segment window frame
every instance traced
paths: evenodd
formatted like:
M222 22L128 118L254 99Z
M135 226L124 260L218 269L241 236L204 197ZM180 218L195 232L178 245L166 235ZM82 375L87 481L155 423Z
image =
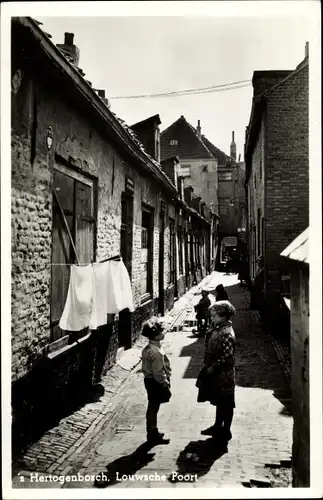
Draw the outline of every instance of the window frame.
M232 172L219 172L218 175L218 180L221 182L228 182L232 181Z
M179 266L179 276L182 276L184 273L184 267L183 248L183 228L180 226L178 226L178 246Z
M81 257L77 251L80 240L78 240L78 234L81 225L79 220L89 224L90 234L89 249L90 247L90 255L87 260L92 261L96 251L96 232L97 202L96 193L97 189L96 179L82 173L70 166L66 166L61 162L60 158L56 158L53 167L53 182L51 243L51 288L50 311L50 345L57 344L59 346L64 337L75 337L80 338L88 333L88 328L79 332L68 332L59 328L59 322L64 309L64 305L59 317L53 317L53 310L57 308L54 304L55 298L53 291L57 277L55 274L59 271L64 273L64 264L69 270L71 265L77 263L76 256L73 247L75 247L78 257ZM73 181L72 205L72 209L64 208L65 204L63 197L60 198L59 190L60 192L59 184L65 181L63 179L59 180L61 175L65 176L69 178L69 182ZM86 186L90 189L90 215L83 214L77 210L78 205L84 206L82 198L76 198L83 192L80 184ZM66 252L65 262L56 262L55 256L57 251L59 253L59 242L66 243L65 254ZM66 287L63 291L63 296L67 297L70 277L70 272L67 270L68 274L63 281ZM69 235L65 226L66 217L72 218L71 223L68 225L70 233ZM65 220L62 220L61 207L64 214ZM79 264L86 264L90 262L82 262L82 258ZM57 280L62 282L61 277ZM57 204L56 197L57 197L59 204ZM55 176L56 172L60 175ZM60 220L57 226L55 224Z
M154 212L153 208L143 205L142 206L141 236L141 265L142 263L142 256L143 244L142 235L143 237L143 229L147 230L147 267L146 290L143 294L142 290L142 280L140 283L141 303L144 303L152 298L153 290L153 242L154 220ZM144 218L147 220L144 223Z
M176 281L176 236L175 223L175 219L171 218L169 218L169 286L171 286L175 285Z
M191 164L181 164L180 167L180 177L185 178L191 178Z

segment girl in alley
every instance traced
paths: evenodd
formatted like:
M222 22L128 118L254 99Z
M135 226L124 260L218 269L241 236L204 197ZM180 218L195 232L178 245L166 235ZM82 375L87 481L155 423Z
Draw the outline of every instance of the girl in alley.
M198 398L198 402L202 402L209 401L212 405L216 406L216 416L214 425L202 431L201 434L208 435L218 438L221 442L226 443L232 438L231 427L235 404L235 399L234 395L235 387L235 371L234 367L235 359L235 335L232 325L231 319L235 313L235 308L228 300L215 302L210 308L211 323L208 335L208 341L205 348L204 365L198 377L196 384L199 389Z
M142 369L144 376L144 382L148 398L148 406L146 416L147 441L150 445L163 444L169 444L169 439L164 439L164 434L158 431L157 422L157 416L161 404L169 401L171 396L170 385L171 368L169 360L162 347L160 342L165 338L163 321L156 317L151 317L143 326L142 335L149 339L149 344L142 350Z

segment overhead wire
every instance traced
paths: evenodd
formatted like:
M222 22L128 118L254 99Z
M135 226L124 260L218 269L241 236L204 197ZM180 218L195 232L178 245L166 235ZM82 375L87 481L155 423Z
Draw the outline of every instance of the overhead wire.
M193 89L188 89L170 92L149 94L145 94L125 96L115 96L109 98L111 99L135 99L144 98L167 97L171 97L202 94L207 93L220 92L242 88L251 85L251 80L243 80L241 81L233 82L220 85L214 85L212 86Z

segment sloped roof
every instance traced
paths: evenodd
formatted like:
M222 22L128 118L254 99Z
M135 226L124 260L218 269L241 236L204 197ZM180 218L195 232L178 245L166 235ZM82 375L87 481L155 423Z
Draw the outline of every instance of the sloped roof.
M183 115L179 119L172 124L161 133L160 143L161 153L161 160L175 155L180 158L191 159L214 159L214 157L197 133L196 129L187 121ZM170 145L170 140L177 140L179 145Z
M309 232L309 228L305 229L297 238L293 240L291 244L286 247L281 254L281 256L297 261L302 262L309 264L309 251L308 244Z
M159 126L161 123L161 122L159 114L155 114L157 115L152 116L140 121L135 123L132 126L131 124L131 128L135 128L139 126L141 126L150 122L156 122Z
M110 110L110 105L107 99L99 96L97 92L92 86L88 79L84 79L85 75L84 71L74 64L68 55L50 40L51 36L39 27L42 23L30 17L13 17L13 22L18 23L29 30L32 35L39 43L40 50L44 51L49 58L55 62L67 78L71 78L73 81L77 90L94 104L95 102L95 108L111 127L122 141L127 148L127 142L132 145L128 148L135 157L141 160L151 172L161 180L173 193L177 192L176 188L170 179L165 173L158 162L146 152L144 147L130 126L123 120Z
M218 165L226 165L227 163L231 163L232 165L235 163L234 159L229 156L222 151L213 144L203 135L202 134L201 138L204 144L205 144L212 154L218 161Z

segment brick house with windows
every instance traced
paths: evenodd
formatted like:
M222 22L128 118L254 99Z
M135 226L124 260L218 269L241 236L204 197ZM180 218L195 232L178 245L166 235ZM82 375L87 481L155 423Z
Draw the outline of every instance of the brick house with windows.
M138 336L143 321L153 314L162 313L172 307L175 297L183 292L178 287L179 268L184 264L178 259L177 238L178 225L184 225L190 213L206 239L210 238L211 218L188 206L178 191L178 183L171 179L159 162L159 123L156 117L130 128L112 112L103 90L95 91L78 66L79 51L74 44L72 34L65 34L65 43L55 46L32 18L12 18L12 90L11 94L12 166L11 206L12 210L12 380L13 452L33 437L33 430L42 431L50 415L58 419L65 410L78 402L100 379L101 374L114 364L119 349L127 349ZM135 312L122 311L118 316L107 318L107 324L93 331L69 332L61 330L58 325L66 299L71 264L89 264L120 254L131 278Z
M282 294L286 294L288 286L288 273L285 268L286 264L280 254L302 230L305 230L309 222L309 188L308 103L308 46L306 46L306 57L295 70L283 71L254 71L253 79L254 96L249 124L246 130L245 151L246 176L245 183L247 206L248 241L251 277L255 274L257 256L263 254L265 263L264 294L267 311L276 313L268 316L281 321L284 316L284 304L281 298Z

